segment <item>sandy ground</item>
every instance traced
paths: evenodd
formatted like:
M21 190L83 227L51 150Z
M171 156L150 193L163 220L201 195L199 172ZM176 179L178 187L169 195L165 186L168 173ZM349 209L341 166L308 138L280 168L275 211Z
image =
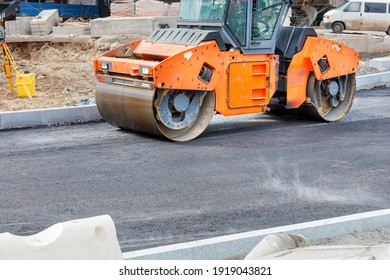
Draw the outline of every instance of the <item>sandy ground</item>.
M4 71L3 67L0 68L0 112L61 107L73 106L81 100L94 97L94 87L95 81L93 71L93 59L97 56L113 46L115 39L102 41L97 40L93 43L76 44L66 43L28 43L8 44L16 62L21 70L28 70L32 73L36 73L36 95L31 99L18 97L16 89L11 93ZM368 66L368 61L362 61L358 74L361 75L379 72L379 70Z
M12 54L21 71L28 70L36 75L36 94L32 99L26 98L19 98L15 87L14 93L11 93L3 68L0 72L0 111L11 111L31 109L37 109L57 107L72 106L80 100L89 98L94 96L93 58L97 56L99 51L94 44L68 44L38 43L20 44L9 44Z

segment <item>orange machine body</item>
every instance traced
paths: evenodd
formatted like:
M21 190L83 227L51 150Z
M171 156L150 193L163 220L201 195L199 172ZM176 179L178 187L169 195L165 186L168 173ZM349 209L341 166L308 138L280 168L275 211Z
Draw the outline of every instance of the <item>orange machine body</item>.
M359 54L352 49L335 41L314 37L308 37L301 51L294 55L287 72L287 109L298 108L306 99L306 90L308 78L310 73L313 72L317 80L322 80L334 78L356 72L359 65ZM322 72L318 62L322 59L326 59L330 67L324 72Z
M192 46L158 43L152 43L145 40L138 40L118 47L96 58L94 62L98 81L104 82L105 77L110 77L123 84L129 83L149 90L164 89L172 89L204 91L214 91L216 99L215 111L226 116L253 113L264 112L274 93L278 90L277 83L279 79L278 74L278 56L273 54L262 54L244 55L239 50L221 51L215 41L202 42L197 46ZM306 88L309 75L313 71L318 80L328 79L356 72L359 61L359 55L351 49L336 42L315 37L308 37L302 50L294 55L287 72L286 97L287 101L286 108L297 108L306 101ZM326 59L330 67L324 72L319 68L318 61L322 59ZM212 71L207 79L202 79L202 72L205 67Z

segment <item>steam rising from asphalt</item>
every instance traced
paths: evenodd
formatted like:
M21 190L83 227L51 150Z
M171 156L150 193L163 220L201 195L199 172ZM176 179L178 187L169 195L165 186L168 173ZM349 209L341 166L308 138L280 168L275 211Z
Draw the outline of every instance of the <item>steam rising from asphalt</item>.
M340 177L340 175L329 176L321 175L315 177L311 177L306 174L305 176L296 168L288 173L293 175L288 176L280 166L286 166L286 163L278 165L280 168L273 168L267 165L263 170L262 182L260 182L261 190L259 195L261 203L266 202L261 193L265 191L274 192L279 203L293 203L299 201L327 203L328 202L348 205L349 204L356 204L364 206L380 206L388 207L388 201L384 201L384 198L374 192L370 186L365 186L364 183L360 185L355 182L351 182L345 177Z

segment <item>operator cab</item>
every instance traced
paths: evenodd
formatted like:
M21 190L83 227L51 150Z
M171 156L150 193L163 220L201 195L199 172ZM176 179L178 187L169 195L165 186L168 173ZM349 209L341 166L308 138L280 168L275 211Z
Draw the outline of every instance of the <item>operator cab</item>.
M251 54L274 53L275 47L276 37L286 16L289 4L287 0L181 0L178 21L178 28L192 28L206 30L216 30L220 31L224 43L235 48L240 48L244 54Z

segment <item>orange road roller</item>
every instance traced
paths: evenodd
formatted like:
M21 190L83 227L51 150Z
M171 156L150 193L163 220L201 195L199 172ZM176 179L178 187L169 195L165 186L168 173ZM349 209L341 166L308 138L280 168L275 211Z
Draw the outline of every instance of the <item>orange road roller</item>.
M96 100L98 109L104 119L112 125L127 130L164 137L176 141L186 141L194 139L204 131L216 113L226 116L296 109L321 120L331 122L338 121L346 115L352 106L356 91L356 80L355 76L359 63L359 54L350 48L335 41L319 38L313 28L285 26L284 24L291 1L280 0L181 0L177 27L157 29L147 39L134 41L117 47L101 55L94 60L94 68L97 81L96 86Z

